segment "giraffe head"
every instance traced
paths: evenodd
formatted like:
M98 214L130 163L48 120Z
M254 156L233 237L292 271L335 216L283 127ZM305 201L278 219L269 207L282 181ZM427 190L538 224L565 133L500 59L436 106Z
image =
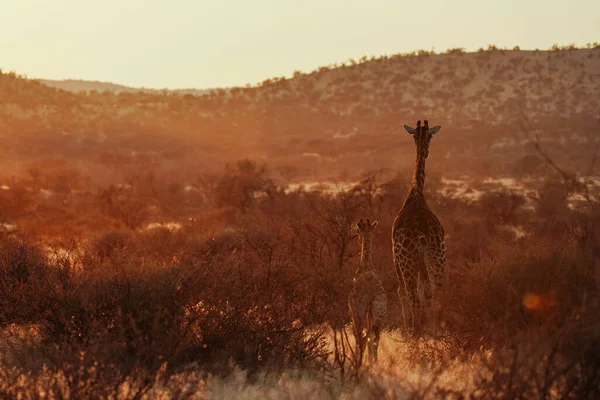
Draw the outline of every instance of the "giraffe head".
M429 146L432 136L440 130L441 126L436 126L429 128L427 119L424 121L424 125L422 127L420 119L417 123L416 129L404 124L404 127L409 134L413 135L418 154L420 154L427 158L429 150Z
M371 222L368 218L364 222L362 218L361 220L356 223L356 227L358 235L359 243L365 242L365 239L369 239L372 237L372 233L376 227L378 223L378 221Z

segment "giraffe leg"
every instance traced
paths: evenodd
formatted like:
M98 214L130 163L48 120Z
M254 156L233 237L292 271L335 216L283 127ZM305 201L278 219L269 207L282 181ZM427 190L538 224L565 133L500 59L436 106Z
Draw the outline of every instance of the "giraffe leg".
M401 270L400 266L400 262L398 261L398 257L394 257L394 265L396 270L398 286L397 289L397 294L401 310L403 326L404 330L408 327L407 323L407 313L408 311L406 305L406 300L404 279Z
M411 320L412 316L412 312L407 300L407 295L406 286L402 277L398 281L397 293L398 299L400 305L403 327L405 329L409 328L409 324Z
M411 275L407 273L404 278L404 282L406 294L406 298L408 306L409 312L409 327L412 333L416 333L420 330L418 324L415 323L419 321L420 310L419 309L419 301L417 287L417 276Z
M409 303L408 299L406 286L403 280L398 283L397 294L401 309L403 324L404 329L410 329L412 326L412 320L413 316L412 312L412 308Z
M403 322L404 329L405 328L407 328L407 322L405 306L405 298L404 294L400 294L400 292L398 295L400 303Z
M373 335L373 319L372 312L371 310L367 313L366 332L365 339L366 345L366 349L368 352L368 357L370 362L373 362L374 358L374 351L373 347L374 345L373 338L372 333Z
M404 254L403 249L394 245L394 262L398 279L398 287L397 291L402 313L404 327L414 332L415 327L416 307L419 301L418 297L417 280L417 269L414 260L406 258ZM398 242L402 239L397 239Z
M428 283L425 288L425 296L428 310L429 310L433 318L432 325L433 323L434 332L437 336L437 330L439 326L440 312L440 306L438 296L438 290L441 285L446 265L446 260L444 243L443 242L435 248L427 251L424 258L428 276Z
M366 342L363 332L364 328L364 320L365 312L362 310L363 308L358 301L350 301L349 304L350 312L352 321L353 333L355 340L355 356L358 367L362 364Z
M378 348L380 337L381 328L378 326L374 325L371 329L370 339L369 340L370 346L369 348L370 358L373 363L376 363L378 359Z
M376 362L378 357L378 348L381 330L384 325L387 318L387 296L385 292L375 295L371 309L371 314L372 318L369 342L370 346L369 350L372 362Z
M437 280L434 271L435 267L432 265L431 260L426 252L424 255L424 261L426 266L427 274L425 282L423 282L425 302L425 307L430 309L436 290Z
M362 328L359 334L359 348L358 365L361 366L365 357L368 338L367 334L366 329Z

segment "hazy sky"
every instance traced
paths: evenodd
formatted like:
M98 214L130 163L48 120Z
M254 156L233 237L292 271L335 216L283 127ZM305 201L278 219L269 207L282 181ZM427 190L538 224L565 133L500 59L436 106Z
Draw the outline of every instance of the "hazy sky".
M273 76L290 76L295 69L307 72L319 66L367 55L377 55L435 48L436 52L459 46L472 50L492 44L500 46L547 49L554 44L585 43L600 40L600 0L247 0L0 0L0 68L36 78L102 80L134 86L179 88L192 87L201 88L256 83Z

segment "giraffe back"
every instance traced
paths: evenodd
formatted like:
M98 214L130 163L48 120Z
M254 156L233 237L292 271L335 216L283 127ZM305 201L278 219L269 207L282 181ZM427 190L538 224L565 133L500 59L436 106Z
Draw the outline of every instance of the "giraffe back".
M387 297L385 289L380 278L374 269L368 269L370 270L362 271L355 276L350 295L350 307L360 314L364 318L370 313L374 325L381 326L385 321L387 310Z
M439 244L439 240L444 237L444 229L438 218L430 209L425 202L415 201L409 197L396 217L393 226L393 236L395 240L398 236L407 241L406 245L409 245L408 241L416 242L420 240L424 240L429 244ZM433 243L428 242L433 241Z

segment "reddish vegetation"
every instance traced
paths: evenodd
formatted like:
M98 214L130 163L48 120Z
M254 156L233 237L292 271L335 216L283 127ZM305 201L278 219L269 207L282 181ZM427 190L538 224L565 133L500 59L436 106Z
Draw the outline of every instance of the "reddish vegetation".
M227 376L237 364L258 380L260 372L302 368L325 380L352 369L352 360L337 341L332 358L325 332L339 334L348 321L347 296L357 261L358 246L351 227L362 217L380 221L373 239L373 260L388 294L391 319L387 330L401 328L391 250L391 225L408 189L414 155L410 137L394 132L401 122L412 123L413 115L430 115L438 103L406 101L395 92L418 81L422 64L456 87L467 84L459 65L472 63L493 76L473 98L488 97L492 82L499 86L510 73L498 60L536 70L537 58L551 57L557 67L584 58L583 83L575 90L598 91L598 77L590 72L600 53L593 49L530 53L497 50L475 54L421 55L386 58L263 84L259 87L212 93L201 97L166 94L72 94L9 74L0 74L0 133L7 160L20 162L4 172L0 192L0 321L4 356L0 359L0 392L3 397L68 389L73 397L115 396L127 379L135 380L133 398L191 368ZM484 115L468 119L455 104L465 97L444 99L453 105L435 114L443 130L431 142L426 189L427 201L447 231L448 262L447 281L441 292L443 334L437 341L440 347L424 350L417 339L405 343L441 369L450 361L489 353L476 389L482 397L545 397L551 392L564 397L597 398L600 385L599 207L594 183L579 178L598 175L592 146L598 135L597 97L585 97L561 116L542 105L543 68L522 95L536 106L530 116L549 160L531 144L512 143L519 137L512 100L495 103L496 118ZM516 178L527 187L527 192L480 182L469 189L484 192L478 199L444 193L441 179L461 176ZM286 189L291 183L330 177L358 182L335 192ZM369 93L358 87L374 74L373 82L390 78L384 72L399 65L396 86L379 85ZM439 89L438 99L457 94L425 81L418 84L430 98ZM365 384L373 398L384 391L375 381ZM357 132L347 139L334 139L332 135ZM551 104L565 100L552 90ZM303 152L321 154L310 162ZM149 229L149 223L173 224ZM462 102L467 110L476 100ZM333 113L344 108L352 113Z

